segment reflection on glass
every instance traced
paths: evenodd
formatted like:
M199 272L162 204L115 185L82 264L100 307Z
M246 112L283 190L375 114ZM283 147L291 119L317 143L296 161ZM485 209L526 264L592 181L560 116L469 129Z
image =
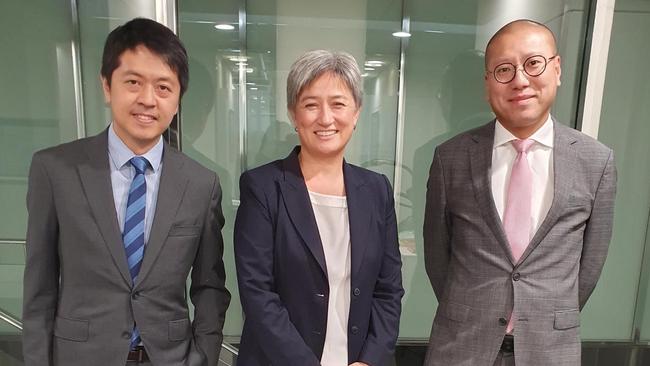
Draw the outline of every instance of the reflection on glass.
M27 215L25 205L28 169L32 155L37 150L76 138L76 124L71 42L73 38L70 8L47 1L41 0L27 3L19 2L8 2L3 4L3 20L0 25L4 57L0 58L0 84L2 88L0 92L0 200L4 209L0 214L0 239L25 239Z
M227 342L230 336L238 337L241 333L242 317L238 296L232 242L233 224L237 206L238 194L238 181L241 170L240 161L240 113L239 108L240 90L239 71L246 68L247 58L240 46L238 24L239 1L206 1L179 1L179 35L188 52L189 60L190 81L188 90L181 100L181 149L189 156L218 174L222 190L222 208L226 221L222 233L224 240L224 262L226 270L226 285L233 297L227 313L224 333Z
M364 76L364 101L360 119L346 155L348 161L385 174L394 182L401 182L395 189L404 282L406 290L400 333L401 340L427 340L436 303L423 266L421 241L426 179L435 146L460 132L488 122L493 117L484 97L484 47L492 33L508 21L525 16L546 23L556 33L563 64L563 83L553 114L565 123L574 124L583 47L587 0L555 0L543 3L519 0L454 2L422 0L391 1L387 0L360 1L250 0L245 2L246 29L239 29L239 1L194 0L179 2L180 34L192 58L190 87L182 106L182 149L207 166L217 170L222 179L227 226L233 222L237 201L237 181L241 171L286 156L298 140L286 111L286 77L291 63L304 51L321 48L348 51L358 60ZM225 231L229 289L235 293L227 320L226 335L240 334L241 318L236 289L230 232ZM397 141L399 77L403 76L403 137ZM402 16L408 16L410 37L401 38L392 34L402 30ZM405 56L404 75L400 74L400 59L402 50ZM214 28L219 24L231 24L234 30Z
M583 315L589 339L631 340L635 331L639 329L641 340L650 341L650 231L648 231L650 194L650 166L647 161L650 151L650 124L647 119L650 114L650 74L641 70L647 70L647 61L650 57L647 35L650 30L650 2L619 0L615 5L598 139L614 149L618 174L618 185L615 210L613 237L605 267L599 285Z
M572 63L579 63L585 37L576 37L585 26L585 1L549 1L542 4L532 1L495 1L448 2L421 0L406 0L407 15L410 19L410 36L405 57L405 126L402 147L404 166L399 166L403 172L399 195L398 217L400 224L400 240L402 244L404 285L406 289L400 335L401 339L427 340L437 303L424 269L422 241L422 226L424 215L424 201L429 168L437 145L462 132L489 122L493 117L484 95L484 50L488 40L495 31L507 22L520 18L531 18L547 24L558 36L559 53L569 65L563 75L563 84L557 99L571 102L556 103L553 114L567 124L574 124L579 74L572 73Z
M385 0L369 2L352 2L341 0L326 2L291 0L262 1L262 0L247 1L247 45L248 65L253 71L247 75L247 148L249 168L286 156L298 140L286 110L286 77L291 63L300 55L306 51L319 48L345 51L351 53L360 63L365 62L364 81L364 99L361 116L352 140L347 148L346 159L353 163L384 173L392 180L394 168L395 125L397 108L398 65L400 41L390 34L401 28L401 4ZM374 67L368 70L371 60Z
M82 74L85 130L87 137L97 134L106 128L111 121L110 111L105 104L100 78L101 59L105 40L108 34L116 27L135 17L143 17L154 19L156 14L153 2L141 1L133 1L125 2L97 0L77 1L77 8L79 20L81 67Z
M3 2L3 20L0 24L0 34L4 57L0 58L0 86L0 187L0 200L3 209L0 213L0 311L17 320L22 317L22 289L25 254L24 244L27 216L25 201L28 171L32 156L35 151L75 139L77 135L74 86L73 82L72 47L73 32L70 8L56 2L38 0L26 2ZM20 331L0 319L0 333L3 337L0 343L0 359L12 361L10 356L20 352Z

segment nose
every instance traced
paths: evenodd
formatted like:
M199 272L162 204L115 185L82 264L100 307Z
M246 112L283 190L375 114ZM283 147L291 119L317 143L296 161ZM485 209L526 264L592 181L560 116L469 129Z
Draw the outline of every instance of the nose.
M151 106L155 105L155 94L154 87L150 85L146 85L141 88L139 92L137 101L141 104L147 106Z
M325 105L321 111L321 115L319 120L319 124L326 126L331 125L334 121L335 120L333 111L332 110L329 105Z
M512 82L513 85L518 87L527 86L529 85L529 77L524 70L523 67L520 67L515 70L515 74L514 78Z

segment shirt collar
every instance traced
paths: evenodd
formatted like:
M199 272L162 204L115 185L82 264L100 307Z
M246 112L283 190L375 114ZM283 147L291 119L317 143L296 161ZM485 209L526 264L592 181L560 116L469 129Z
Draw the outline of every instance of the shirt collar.
M114 165L119 169L129 162L130 159L137 155L131 151L115 132L113 128L112 122L108 130L108 145L109 153ZM164 142L161 135L159 141L148 151L145 154L139 155L144 157L148 160L151 167L154 172L158 172L161 164Z
M553 148L553 132L554 132L552 119L550 113L543 125L532 135L529 138L546 147ZM496 120L495 127L494 143L492 147L496 148L518 138L514 135L503 126L500 121Z

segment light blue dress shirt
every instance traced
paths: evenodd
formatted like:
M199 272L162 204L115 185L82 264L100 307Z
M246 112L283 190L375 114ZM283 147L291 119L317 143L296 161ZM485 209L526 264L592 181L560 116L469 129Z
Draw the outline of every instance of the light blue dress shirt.
M123 231L130 186L135 173L135 168L131 165L129 161L132 157L136 156L115 133L112 123L108 130L108 150L111 180L114 202L119 224L120 230ZM159 142L142 156L149 160L150 166L145 172L146 192L145 225L144 240L146 245L148 240L156 207L156 203L162 166L163 141L161 136Z

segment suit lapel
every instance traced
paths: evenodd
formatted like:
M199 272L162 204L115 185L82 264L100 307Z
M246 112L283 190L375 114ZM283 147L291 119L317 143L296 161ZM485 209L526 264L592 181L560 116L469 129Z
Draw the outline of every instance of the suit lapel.
M131 280L116 212L111 182L108 152L108 142L107 129L103 133L87 140L86 149L88 158L86 162L79 165L78 170L86 198L104 241L116 266L127 284L131 285Z
M136 280L136 287L145 279L153 264L157 258L165 242L185 192L188 181L187 177L183 172L183 161L178 152L165 143L163 152L162 167L154 217L148 241L145 245L145 249L142 266Z
M520 259L521 264L539 244L549 231L556 223L563 212L571 192L571 186L574 181L575 172L577 171L576 160L576 152L572 145L578 140L570 138L568 133L564 133L563 130L569 128L554 121L554 145L553 149L554 195L551 206L546 216Z
M362 264L366 248L368 243L366 239L375 210L371 206L375 201L365 185L364 179L356 173L348 163L344 162L343 169L347 200L350 234L351 256L351 274L354 279Z
M284 180L280 182L280 187L283 200L288 213L293 225L316 260L327 279L327 273L325 257L317 225L311 204L310 198L300 168L298 158L299 147L296 147L289 156L282 161L284 176Z
M492 193L490 181L494 135L495 121L492 122L477 130L471 136L474 142L470 147L469 153L473 188L478 205L483 217L510 261L514 265L514 259L495 204Z

